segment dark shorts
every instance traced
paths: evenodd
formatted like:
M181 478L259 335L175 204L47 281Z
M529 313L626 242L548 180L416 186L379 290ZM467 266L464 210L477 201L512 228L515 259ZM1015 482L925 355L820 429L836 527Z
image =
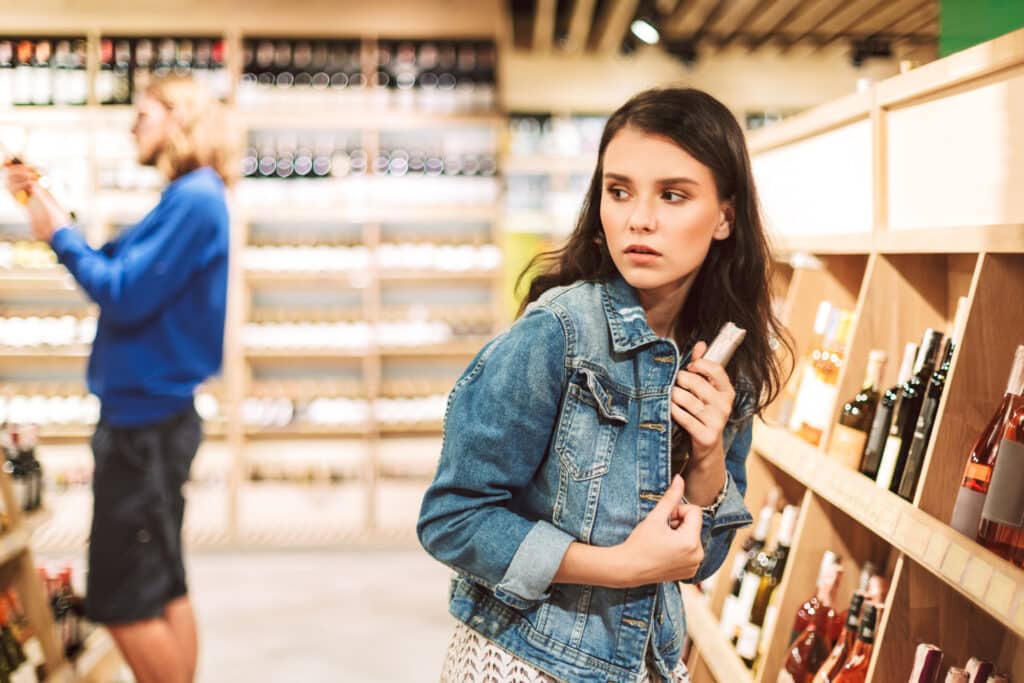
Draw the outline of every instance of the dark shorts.
M138 428L118 428L103 424L98 425L92 439L95 467L93 482L94 506L88 557L86 612L96 622L107 624L125 623L161 617L168 602L188 593L182 553L181 533L185 502L182 491L202 437L202 422L192 406L159 424Z

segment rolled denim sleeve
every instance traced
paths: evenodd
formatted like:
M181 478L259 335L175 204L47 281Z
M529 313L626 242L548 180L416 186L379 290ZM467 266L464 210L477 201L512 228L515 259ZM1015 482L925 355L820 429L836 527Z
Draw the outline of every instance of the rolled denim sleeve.
M516 512L516 495L533 480L545 457L558 416L565 375L566 336L560 319L548 309L534 307L507 332L484 348L458 382L449 397L441 456L435 476L422 501L417 531L421 544L433 557L490 589L498 599L513 607L523 609L545 598L568 546L576 539L545 520L529 519Z
M725 496L714 514L704 512L701 534L704 551L704 559L695 576L684 582L689 583L700 582L715 573L725 560L738 529L750 525L753 519L744 502L747 482L745 464L751 447L753 416L747 416L739 426L735 437L726 456L727 479Z

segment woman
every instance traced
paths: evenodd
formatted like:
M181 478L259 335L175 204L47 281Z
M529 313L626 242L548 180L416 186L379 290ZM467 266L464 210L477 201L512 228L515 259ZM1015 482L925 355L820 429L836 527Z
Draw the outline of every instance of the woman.
M88 386L101 400L101 418L92 440L95 462L86 610L91 619L106 624L139 682L185 683L194 679L197 655L197 631L186 582L181 543L181 531L185 502L181 491L202 438L201 423L192 403L196 386L219 370L222 359L228 264L229 223L224 184L232 182L236 163L220 104L188 78L170 77L155 80L138 100L134 129L140 164L157 167L169 181L157 206L141 221L98 250L91 248L53 197L37 183L37 174L27 166L8 164L8 188L15 195L29 196L26 206L34 236L51 244L59 259L101 311L89 363Z
M769 308L770 257L742 132L733 115L716 99L696 90L662 89L638 94L609 118L601 140L598 163L578 224L564 248L542 259L547 267L532 282L522 315L509 331L486 345L454 387L449 399L440 464L422 505L417 532L426 550L458 572L453 582L449 609L459 621L442 672L443 681L687 681L681 654L685 625L678 581L699 582L720 568L737 529L752 521L743 503L752 418L776 395L783 379L782 360L772 351L783 330ZM748 332L727 370L701 358L711 337L729 320ZM672 472L672 459L686 463L681 472ZM672 438L681 429L689 438Z

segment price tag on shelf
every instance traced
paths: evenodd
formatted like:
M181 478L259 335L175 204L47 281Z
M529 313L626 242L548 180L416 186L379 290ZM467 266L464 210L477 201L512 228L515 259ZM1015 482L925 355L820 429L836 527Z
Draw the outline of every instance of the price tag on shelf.
M926 528L909 514L903 514L900 518L894 536L898 543L902 544L910 553L917 557L922 557L925 553L928 542L928 532Z
M986 561L976 557L971 559L965 571L961 582L964 587L978 598L982 598L985 594L988 585L993 573L993 568Z
M999 572L995 572L992 577L985 598L986 604L994 611L1005 616L1009 616L1010 610L1015 588L1013 580Z
M946 537L939 533L933 533L930 539L924 555L924 562L936 570L941 568L942 562L950 545L950 541Z
M959 582L964 573L969 557L968 551L957 543L951 543L945 558L942 563L940 570L946 577L955 582Z

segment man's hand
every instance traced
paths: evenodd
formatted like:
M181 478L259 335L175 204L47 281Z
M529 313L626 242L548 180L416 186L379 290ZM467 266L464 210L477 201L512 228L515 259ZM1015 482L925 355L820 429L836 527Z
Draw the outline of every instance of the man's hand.
M25 207L29 217L31 229L36 238L49 243L54 233L58 228L68 225L71 221L69 214L60 206L49 192L39 184L39 174L32 168L23 164L9 163L4 166L7 174L7 189L17 198L22 193L28 197Z

